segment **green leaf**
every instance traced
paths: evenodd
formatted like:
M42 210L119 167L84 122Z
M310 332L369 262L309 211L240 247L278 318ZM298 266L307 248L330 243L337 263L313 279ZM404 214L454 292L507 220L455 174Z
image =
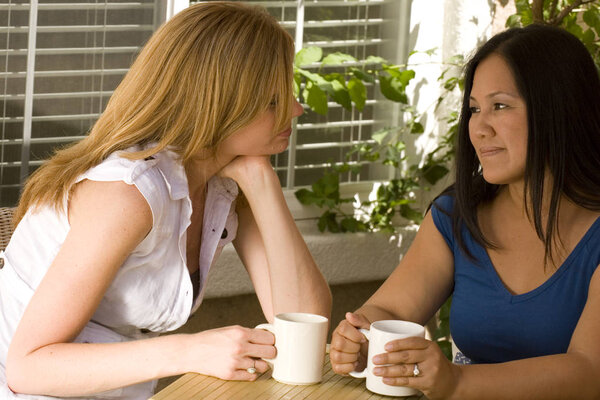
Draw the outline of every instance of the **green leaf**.
M411 127L410 133L413 134L419 134L424 133L424 127L421 123L417 122L414 122Z
M380 90L383 95L387 98L393 101L398 102L405 104L408 104L408 99L404 89L404 86L400 80L389 76L380 76L379 80L380 82Z
M583 16L583 21L590 27L594 27L598 26L599 23L600 25L600 16L598 10L593 8L589 9L583 13L582 18Z
M508 17L505 24L505 27L509 28L516 27L521 27L522 25L521 23L521 19L520 15L516 14L515 14Z
M450 91L454 89L458 83L459 81L460 80L456 77L452 77L445 81L443 86L444 86L445 89Z
M436 183L441 179L447 175L449 171L445 166L441 165L433 165L426 169L423 174L424 178L432 185Z
M376 79L374 75L368 73L360 69L356 68L350 68L350 72L357 78L365 82L374 83Z
M404 86L405 87L409 84L410 80L412 80L415 76L415 71L413 70L408 69L401 72L400 80Z
M390 133L392 131L388 130L384 129L385 130L380 130L372 134L372 139L376 141L377 143L381 145L385 139Z
M333 233L337 233L341 231L339 224L337 223L336 216L337 216L335 212L327 211L323 213L319 219L318 224L319 229L322 233L326 229Z
M359 229L359 221L351 217L347 217L343 219L342 218L341 225L342 231L353 232L357 232Z
M583 34L581 38L582 41L586 46L589 49L593 48L596 36L592 29L587 29Z
M348 89L342 83L337 80L333 80L331 83L331 88L328 92L332 99L337 103L343 106L346 110L351 111L352 109L351 98Z
M315 194L326 197L339 199L339 177L337 173L325 173L320 179L313 183L312 187Z
M326 212L322 214L318 221L318 228L320 232L324 232L327 226L327 216L329 212L327 210Z
M294 61L295 66L299 67L317 62L321 59L322 55L322 48L313 46L311 47L303 48L296 54L295 59L295 63Z
M353 76L348 83L348 90L350 98L354 103L358 111L362 111L365 105L367 96L367 91L365 86L361 80Z
M403 217L412 221L418 224L422 221L423 217L421 213L419 211L415 210L408 205L406 204L405 204L400 207L400 213Z
M303 93L303 97L306 104L314 111L322 115L326 115L328 110L327 99L327 95L319 86L312 83L312 82L308 82Z
M317 198L313 192L307 189L299 189L294 193L296 197L300 202L301 204L308 205L315 204Z
M356 58L348 54L343 53L339 52L335 52L335 53L328 54L322 61L322 65L340 65L344 63L345 62L356 62L357 60Z
M440 348L442 352L448 360L452 361L452 345L450 341L446 340L441 340L443 341L438 341L436 342Z
M387 63L387 59L386 61L384 58L377 56L368 56L366 60L364 61L368 64L382 64Z
M294 86L293 91L294 89L294 95L296 98L300 95L300 91L302 79L302 75L299 73L295 72L294 75Z

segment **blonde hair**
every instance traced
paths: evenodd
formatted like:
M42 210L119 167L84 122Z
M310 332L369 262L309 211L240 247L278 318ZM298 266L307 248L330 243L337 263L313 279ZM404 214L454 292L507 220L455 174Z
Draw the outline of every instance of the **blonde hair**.
M168 147L178 153L184 166L202 150L214 152L222 141L234 132L247 125L275 101L276 120L274 132L281 131L289 125L293 100L292 77L294 52L292 37L262 8L232 2L220 1L193 5L179 13L157 30L147 43L110 99L104 112L95 124L86 138L71 146L56 152L54 156L30 176L26 184L13 220L15 226L30 207L48 203L61 211L64 201L77 177L102 161L112 153L138 145L156 142L156 146L137 152L126 152L123 156L132 159L144 159Z

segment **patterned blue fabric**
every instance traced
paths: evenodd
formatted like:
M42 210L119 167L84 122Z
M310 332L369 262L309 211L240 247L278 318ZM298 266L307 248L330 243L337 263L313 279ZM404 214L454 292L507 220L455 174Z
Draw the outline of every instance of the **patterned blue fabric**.
M478 259L474 264L459 247L453 234L451 214L454 202L453 197L446 195L437 199L432 208L432 219L454 255L454 289L450 317L451 334L456 345L464 355L475 363L493 363L566 352L573 332L586 302L591 278L600 262L600 218L597 219L564 262L547 281L532 291L518 295L511 294L502 283L485 249L474 241L467 229L463 227L461 233L469 250Z
M463 365L472 364L472 361L463 354L462 352L458 351L455 355L453 362L455 364Z

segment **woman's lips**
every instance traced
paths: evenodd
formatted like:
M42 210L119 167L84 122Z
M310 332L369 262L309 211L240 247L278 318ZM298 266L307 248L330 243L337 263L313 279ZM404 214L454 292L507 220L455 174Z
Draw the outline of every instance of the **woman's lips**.
M278 134L278 136L284 137L288 137L291 136L292 132L292 128L288 128L288 129Z
M495 147L484 147L479 149L479 153L481 157L488 157L493 156L499 153L504 150L503 148Z

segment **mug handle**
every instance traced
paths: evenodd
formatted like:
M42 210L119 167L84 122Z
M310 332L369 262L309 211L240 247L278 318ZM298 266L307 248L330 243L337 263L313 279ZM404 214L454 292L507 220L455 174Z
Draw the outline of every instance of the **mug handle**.
M269 323L264 323L256 326L255 329L261 329L266 330L270 332L275 336L275 334L274 325ZM271 367L272 368L275 361L277 357L277 355L275 356L276 357L271 359L261 358L268 363Z
M367 367L362 371L350 371L349 375L355 378L366 378L367 376ZM370 331L366 329L359 329L359 331L365 336L367 340L370 340Z

